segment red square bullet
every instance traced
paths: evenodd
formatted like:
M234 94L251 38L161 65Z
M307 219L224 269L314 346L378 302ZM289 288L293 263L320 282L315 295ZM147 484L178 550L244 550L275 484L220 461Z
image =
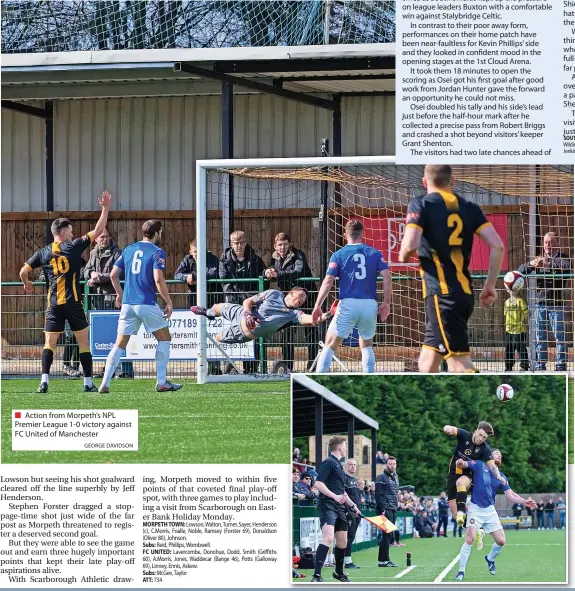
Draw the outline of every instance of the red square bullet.
M15 412L15 415L14 415L16 419L22 418L21 417L21 412Z

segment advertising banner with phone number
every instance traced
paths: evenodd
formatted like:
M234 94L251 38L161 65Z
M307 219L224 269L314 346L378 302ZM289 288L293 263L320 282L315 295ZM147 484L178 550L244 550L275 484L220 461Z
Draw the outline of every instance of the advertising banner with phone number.
M190 310L174 310L169 322L170 331L172 339L170 356L171 360L197 360L199 343L199 320ZM89 315L90 323L90 343L92 355L96 359L105 359L113 346L116 339L119 311L90 311ZM156 346L156 339L141 326L137 334L131 337L124 359L135 360L155 360ZM254 341L242 344L219 344L232 360L251 360L255 359ZM213 338L228 327L230 323L220 317L208 322L208 332ZM224 354L208 339L208 360L225 360Z

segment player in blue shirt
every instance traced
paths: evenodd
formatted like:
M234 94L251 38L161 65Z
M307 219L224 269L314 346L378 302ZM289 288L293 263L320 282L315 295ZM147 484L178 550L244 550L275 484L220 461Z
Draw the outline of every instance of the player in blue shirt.
M116 262L110 276L113 285L116 291L116 307L121 308L116 342L107 359L102 383L98 392L108 393L111 379L124 353L131 336L137 334L143 322L147 333L153 333L157 340L156 359L157 382L155 391L162 392L179 390L183 385L167 381L167 367L169 359L171 338L167 320L172 314L173 306L164 277L165 263L166 256L164 250L157 246L162 234L162 225L160 220L147 220L142 227L143 236L142 240L128 246ZM156 301L156 287L166 304L165 309L161 310ZM122 270L125 276L124 291L119 283Z
M321 308L337 277L339 281L339 303L333 319L328 328L325 344L317 364L316 373L326 373L329 369L333 356L343 341L357 327L360 339L363 372L370 373L375 372L375 355L373 349L373 339L376 329L378 309L377 296L377 278L380 274L383 279L383 302L379 306L379 313L382 323L389 317L391 294L391 274L380 251L362 243L363 225L358 220L349 220L345 227L347 245L333 254L330 260L326 276L323 280L312 315L315 324L319 323L322 317Z
M535 501L524 499L510 488L508 481L504 474L500 472L504 482L496 478L492 473L485 462L478 460L466 461L458 458L456 465L463 469L470 469L473 473L473 486L469 508L467 522L466 538L460 553L460 566L455 581L464 581L466 565L474 542L477 538L478 549L482 549L484 533L488 533L492 536L494 543L489 554L485 558L490 574L496 575L495 560L505 544L505 534L498 515L495 509L495 495L500 488L511 502L521 503L531 508L537 508ZM502 461L502 456L500 450L492 449L492 457L498 467Z

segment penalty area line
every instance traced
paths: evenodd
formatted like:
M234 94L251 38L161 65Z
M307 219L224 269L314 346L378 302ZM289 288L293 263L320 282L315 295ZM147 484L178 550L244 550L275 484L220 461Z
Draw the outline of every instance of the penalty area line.
M396 575L395 576L394 578L397 579L402 578L403 576L411 571L416 568L417 565L413 565L408 567Z
M453 567L459 560L460 554L459 556L459 552L457 555L450 563L439 575L433 582L438 583L442 582L446 575L450 572Z

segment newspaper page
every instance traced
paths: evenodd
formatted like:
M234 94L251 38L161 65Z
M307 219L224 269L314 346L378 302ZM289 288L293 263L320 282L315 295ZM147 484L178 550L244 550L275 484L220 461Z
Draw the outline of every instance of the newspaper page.
M2 10L2 184L0 452L0 589L291 588L314 583L394 586L487 585L573 586L571 547L573 458L575 205L575 0L312 0L189 2L27 2L4 0Z

